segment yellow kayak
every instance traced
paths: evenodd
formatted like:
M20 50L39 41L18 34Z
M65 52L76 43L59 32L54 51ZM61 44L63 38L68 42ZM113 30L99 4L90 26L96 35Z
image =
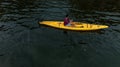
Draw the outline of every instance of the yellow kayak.
M79 31L89 31L103 29L108 28L110 26L104 25L92 24L79 22L73 22L76 24L73 26L64 26L64 25L63 21L41 21L43 22L39 22L39 24L44 25L45 25L56 28L68 30Z

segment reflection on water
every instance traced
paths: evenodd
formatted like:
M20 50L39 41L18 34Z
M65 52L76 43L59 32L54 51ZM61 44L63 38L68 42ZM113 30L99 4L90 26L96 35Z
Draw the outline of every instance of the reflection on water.
M85 1L78 0L80 1L72 0L59 0L61 1L55 0L28 0L30 1L24 0L0 0L0 53L0 63L1 67L118 67L120 66L119 62L120 62L120 17L119 9L120 5L118 4L120 0L104 0L106 1L100 0L83 0ZM70 18L71 18L75 21L80 21L84 22L109 25L111 27L110 28L102 30L98 32L81 32L67 31L67 33L66 33L62 30L46 27L43 26L39 27L38 22L38 21L47 20L63 20L63 19L66 14L69 14Z
M108 11L108 10L111 11L119 11L120 5L119 4L120 0L78 0L80 1L74 0L70 0L71 5L74 7L79 8L77 9L81 9L85 10L83 9L88 10L95 10Z

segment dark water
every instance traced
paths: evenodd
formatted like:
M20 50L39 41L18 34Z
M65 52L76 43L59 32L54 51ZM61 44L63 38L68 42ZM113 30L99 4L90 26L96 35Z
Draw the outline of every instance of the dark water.
M81 9L81 10L77 7L79 4L76 5L76 3L68 0L59 0L61 1L55 0L33 0L29 1L19 0L1 0L0 3L0 67L120 67L120 15L119 10L118 8L114 9L117 11L103 11L92 8L90 8L95 10L87 10ZM67 33L64 33L63 30L60 30L42 26L40 27L39 28L38 21L45 20L63 20L63 19L66 14L69 14L72 19L73 17L74 21L80 21L92 23L109 25L111 27L110 28L102 30L98 32L81 32L67 31ZM117 7L119 7L118 4ZM115 6L117 5L112 5ZM106 10L108 9L107 7Z

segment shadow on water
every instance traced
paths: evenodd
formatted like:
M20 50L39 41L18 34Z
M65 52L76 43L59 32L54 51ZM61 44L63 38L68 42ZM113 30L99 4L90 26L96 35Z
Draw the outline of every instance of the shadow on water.
M120 19L119 6L120 8L119 2L120 0L101 0L83 0L78 0L80 1L74 0L51 0L53 1L47 0L28 0L30 1L24 0L0 0L0 53L0 63L1 67L74 67L118 67L120 66L119 62L120 62L120 31ZM63 20L66 14L69 14L70 18L71 18L75 21L79 21L91 23L102 24L108 25L111 27L110 28L98 31L90 32L80 32L61 30L48 27L39 26L38 21L45 20Z

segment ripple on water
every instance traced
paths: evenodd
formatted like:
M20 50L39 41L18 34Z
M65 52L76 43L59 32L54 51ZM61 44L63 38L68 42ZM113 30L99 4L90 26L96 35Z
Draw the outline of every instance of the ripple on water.
M63 67L67 66L70 67L76 66L77 67L89 67L87 66L96 67L113 67L117 65L119 66L120 44L120 38L119 34L120 32L119 23L120 19L119 18L120 14L119 13L109 12L102 12L98 11L94 12L85 12L87 11L77 9L71 6L67 0L63 0L59 1L55 0L51 1L45 0L37 0L31 5L25 5L24 3L24 7L19 8L21 7L16 8L19 4L23 5L20 3L11 5L11 3L9 2L2 2L1 4L1 8L5 9L5 11L2 16L1 14L0 23L0 56L2 60L0 62L4 62L3 66L7 65L10 63L14 63L10 66L15 67L21 67L19 66L25 67L23 66L29 67L33 67L32 64L36 66L35 67L39 66L50 67L48 66L54 67L58 66ZM42 27L38 28L37 20L34 20L37 18L47 20L63 20L64 17L67 12L71 16L76 19L76 15L77 17L78 15L77 20L83 19L81 20L89 21L94 23L99 22L97 23L102 24L101 22L110 24L110 28L103 30L99 32L84 32L86 33L81 32L67 31L68 33L67 34L63 33L63 31L62 30L45 27ZM107 22L103 22L103 20L105 21Z

